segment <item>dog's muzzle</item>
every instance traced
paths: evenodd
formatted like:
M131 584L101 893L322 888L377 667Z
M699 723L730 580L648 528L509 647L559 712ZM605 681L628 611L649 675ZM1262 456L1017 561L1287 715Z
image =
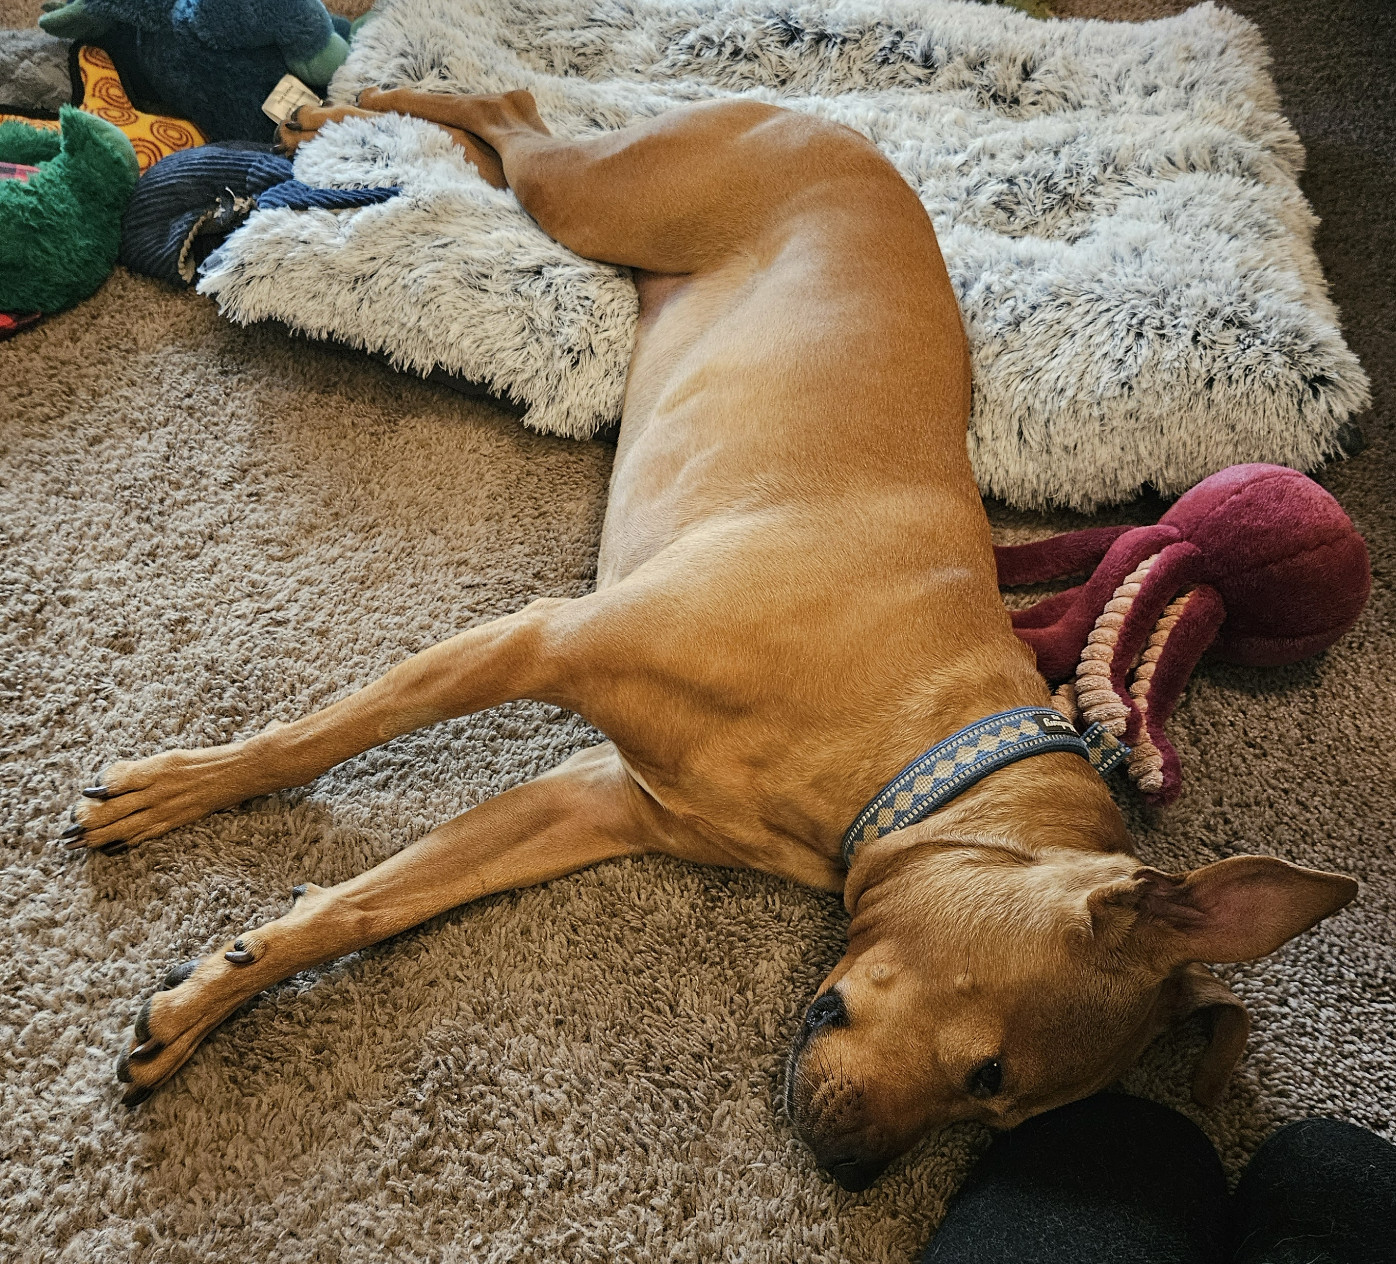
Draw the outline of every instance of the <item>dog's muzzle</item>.
M818 1138L810 1135L805 1123L797 1117L796 1095L800 1058L813 1039L823 1031L847 1026L850 1020L843 997L837 990L831 990L811 1003L794 1038L787 1067L786 1100L787 1113L799 1132L814 1151L819 1165L827 1170L845 1190L858 1191L868 1188L887 1166L885 1160L860 1158L838 1150L829 1155L827 1147L821 1146Z

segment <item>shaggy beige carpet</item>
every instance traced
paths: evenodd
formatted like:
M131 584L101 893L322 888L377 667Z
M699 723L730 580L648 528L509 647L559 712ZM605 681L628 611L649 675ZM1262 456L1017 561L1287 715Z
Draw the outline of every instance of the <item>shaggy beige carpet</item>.
M112 758L231 739L334 699L429 643L544 594L579 594L590 584L611 452L603 445L531 436L505 413L351 355L220 322L209 302L118 271L94 300L0 346L0 820L0 1259L20 1261L907 1261L925 1242L984 1134L964 1128L923 1147L864 1195L839 1192L794 1139L779 1102L787 1040L813 987L840 953L845 922L838 901L771 879L650 860L617 863L455 911L419 930L281 986L228 1021L170 1084L135 1112L121 1108L111 1068L136 1010L166 968L285 908L294 883L341 881L478 800L550 766L596 736L565 712L524 704L441 726L356 759L302 791L256 801L115 858L65 854L53 842L77 789ZM1329 142L1321 117L1313 128L1331 185L1308 186L1321 214L1344 217L1319 240L1349 332L1378 392L1369 450L1324 475L1372 544L1378 584L1362 624L1331 654L1290 671L1201 670L1171 728L1186 766L1183 800L1157 817L1129 807L1144 857L1179 868L1252 849L1353 873L1365 881L1355 906L1266 961L1227 972L1250 1005L1257 1030L1232 1092L1217 1112L1194 1112L1234 1169L1278 1121L1328 1112L1390 1132L1396 868L1391 792L1395 477L1380 420L1392 397L1389 297L1391 162L1339 161L1392 131ZM1188 1028L1154 1046L1126 1086L1181 1105L1200 1031ZM1005 538L1063 529L1082 520L994 512ZM0 0L0 22L29 24L35 5ZM1114 518L1147 521L1160 507L1141 503Z

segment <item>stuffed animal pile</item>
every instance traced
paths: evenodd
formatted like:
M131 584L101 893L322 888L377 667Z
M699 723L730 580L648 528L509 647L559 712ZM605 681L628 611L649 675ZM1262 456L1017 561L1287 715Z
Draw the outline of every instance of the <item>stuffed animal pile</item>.
M347 54L352 28L345 19L334 17L316 0L50 0L36 31L0 31L0 338L83 300L98 289L117 262L124 213L141 174L171 155L213 142L246 142L269 152L275 127L261 105L287 74L295 76L315 94L322 91ZM352 207L395 192L379 190L368 196L331 195L302 189L279 205ZM150 231L150 207L165 205L173 180L162 176L162 198L148 198L143 227ZM191 202L178 213L204 209Z
M100 45L110 54L131 96L157 100L192 122L211 140L271 140L273 126L260 107L280 79L289 72L315 90L323 90L348 53L351 25L343 18L332 18L320 0L71 0L41 16L39 26L53 36Z

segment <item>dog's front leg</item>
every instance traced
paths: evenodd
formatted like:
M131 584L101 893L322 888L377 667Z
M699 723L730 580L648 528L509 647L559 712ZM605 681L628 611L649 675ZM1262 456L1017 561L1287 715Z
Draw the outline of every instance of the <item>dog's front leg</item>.
M297 887L290 912L239 936L210 955L175 967L138 1015L131 1044L118 1061L117 1077L131 1085L123 1100L136 1105L186 1061L203 1038L245 1001L278 981L401 932L441 912L490 893L539 883L609 858L661 849L683 828L633 781L609 743L579 753L546 775L493 798L438 828L360 876L330 888Z
M598 601L595 596L578 599L539 599L515 614L469 630L413 656L376 681L323 710L289 724L278 725L244 741L207 749L171 750L140 760L110 765L74 810L74 823L63 834L68 848L100 848L112 854L249 798L305 783L349 757L425 725L525 697L550 700L550 684L557 667L553 632L564 611Z

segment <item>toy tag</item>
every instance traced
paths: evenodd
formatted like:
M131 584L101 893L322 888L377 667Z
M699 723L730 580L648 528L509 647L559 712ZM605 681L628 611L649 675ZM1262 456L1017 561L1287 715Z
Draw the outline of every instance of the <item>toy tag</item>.
M283 123L302 105L320 106L321 98L298 78L288 73L281 78L261 106L262 112L279 126Z

